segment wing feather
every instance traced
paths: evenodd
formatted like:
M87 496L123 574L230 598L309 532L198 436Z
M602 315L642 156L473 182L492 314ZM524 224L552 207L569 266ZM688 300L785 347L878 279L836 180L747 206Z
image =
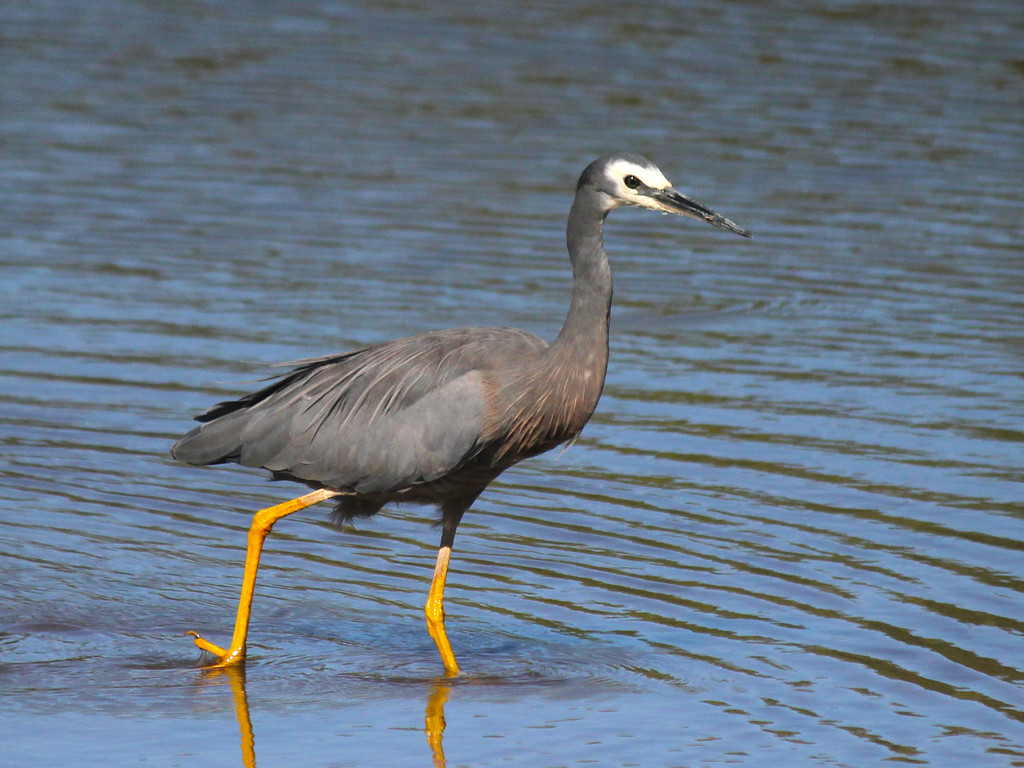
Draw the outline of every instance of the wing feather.
M531 334L508 328L470 328L436 332L372 346L350 354L307 361L268 386L237 400L218 404L197 419L203 423L179 441L171 451L176 458L190 464L237 463L360 494L392 493L444 477L477 454L487 442L488 378L510 370L548 348L546 342Z

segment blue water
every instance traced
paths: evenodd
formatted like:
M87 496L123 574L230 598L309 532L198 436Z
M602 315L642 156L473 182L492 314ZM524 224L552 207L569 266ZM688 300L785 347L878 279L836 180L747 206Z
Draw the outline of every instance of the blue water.
M0 581L0 765L563 766L1024 765L1024 323L1024 42L1024 17L1015 3L954 4L612 3L509 4L28 2L0 7ZM421 615L439 539L428 509L400 508L339 531L317 507L280 522L268 543L257 591L245 678L205 673L185 630L227 642L251 512L304 491L237 468L192 469L174 464L167 450L206 406L252 389L277 364L437 327L512 324L553 339L567 306L570 277L562 232L577 175L592 158L617 147L644 152L684 191L755 232L751 242L690 221L617 210L605 230L617 283L608 384L596 415L577 443L508 471L481 498L460 527L447 592L448 630L464 675L447 681Z

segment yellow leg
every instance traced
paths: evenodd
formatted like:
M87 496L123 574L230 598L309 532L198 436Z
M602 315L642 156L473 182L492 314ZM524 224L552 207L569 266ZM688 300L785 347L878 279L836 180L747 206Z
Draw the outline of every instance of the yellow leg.
M429 632L440 652L447 676L456 676L460 671L449 642L444 626L443 593L452 549L450 545L442 545L439 551L433 579L425 608L425 613Z
M321 489L298 498L257 512L250 527L244 574L234 631L230 647L226 650L207 641L195 632L189 632L196 646L219 657L210 667L229 667L244 662L246 640L258 567L264 541L277 520L307 507L338 495L337 491Z

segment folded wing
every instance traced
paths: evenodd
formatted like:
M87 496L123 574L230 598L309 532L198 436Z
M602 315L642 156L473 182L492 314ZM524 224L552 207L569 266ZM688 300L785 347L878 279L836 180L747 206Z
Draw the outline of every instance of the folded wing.
M307 361L267 387L237 400L221 403L197 418L204 423L182 438L171 450L175 458L190 464L240 463L331 488L365 494L392 493L440 478L464 465L480 452L493 436L493 408L489 398L497 384L495 371L508 371L547 348L546 342L531 334L508 328L479 328L442 331L380 344L350 354Z

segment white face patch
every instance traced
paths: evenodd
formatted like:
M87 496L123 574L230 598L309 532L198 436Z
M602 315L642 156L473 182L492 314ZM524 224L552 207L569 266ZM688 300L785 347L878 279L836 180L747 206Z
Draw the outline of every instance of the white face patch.
M606 175L611 187L615 190L615 196L625 203L630 203L644 207L660 209L659 205L627 184L628 177L634 177L645 187L657 190L661 190L672 187L669 181L660 170L652 165L642 165L623 159L618 159L609 164L605 169Z

